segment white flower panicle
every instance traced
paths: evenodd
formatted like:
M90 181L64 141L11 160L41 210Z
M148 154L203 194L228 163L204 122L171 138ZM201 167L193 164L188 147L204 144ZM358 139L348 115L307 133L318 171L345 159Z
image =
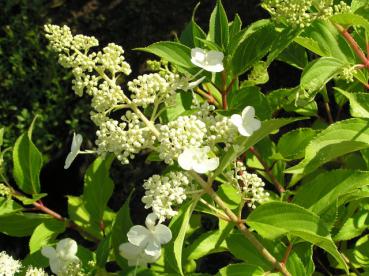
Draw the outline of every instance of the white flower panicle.
M333 0L328 0L316 1L318 11L314 12L311 11L311 7L315 1L312 0L264 0L263 5L271 14L276 20L280 20L281 17L288 23L294 26L303 28L309 26L314 20L321 19L326 20L331 16L338 13L343 13L349 11L349 6L345 2L341 1L339 4L335 5Z
M182 169L187 170L192 170L196 172L201 174L209 172L215 170L219 165L219 157L209 157L210 147L206 146L202 148L191 147L187 148L179 155L178 159L178 163Z
M234 183L238 186L245 201L249 208L256 208L256 203L262 203L267 201L269 197L269 193L264 190L265 182L255 174L247 173L246 168L242 162L237 161L235 165L235 170L231 172L234 174Z
M180 116L175 120L170 122L166 125L161 125L159 129L161 133L159 139L160 144L159 147L159 156L165 163L169 164L173 164L174 162L183 151L185 148L192 147L200 147L202 144L205 137L207 131L205 123L200 120L196 116L193 115L189 116Z
M186 191L190 189L190 181L184 173L180 172L171 172L166 175L162 176L158 175L154 175L145 181L143 187L146 189L145 194L142 199L146 209L151 208L160 220L165 220L165 218L170 218L176 215L177 211L173 210L172 206L182 204L186 199Z
M16 274L16 273L20 271L21 267L22 266L20 261L14 259L4 251L3 251L1 252L0 253L0 275L3 276L12 276Z
M58 276L65 276L76 275L79 270L80 272L80 260L76 255L78 248L77 243L73 239L68 238L58 241L56 248L49 246L42 247L41 254L49 259L50 270ZM73 274L69 273L73 270Z
M170 229L166 226L160 223L156 223L158 218L153 212L146 217L145 223L146 227L140 225L136 225L132 227L127 234L128 242L120 245L119 249L122 256L128 260L128 264L132 266L143 265L154 262L160 258L161 252L161 245L169 242L172 238L172 234Z
M158 73L148 74L142 75L132 81L128 82L128 89L132 92L131 97L132 101L137 105L145 107L149 104L153 104L156 100L159 103L170 97L174 94L177 87L176 83L178 82L179 76L171 73L164 76Z
M97 132L97 138L96 143L98 147L97 151L100 154L104 154L108 152L113 152L123 164L129 164L129 159L133 159L135 155L145 148L151 147L156 139L140 120L136 114L128 110L125 115L122 117L120 122L116 120L110 119L100 125L100 128Z
M235 140L235 139L238 135L238 131L237 129L232 122L230 118L222 116L216 116L213 123L209 126L209 128L211 135L208 136L208 142L211 144L221 143L225 143L226 147L225 146L226 150Z
M48 276L48 275L42 268L38 268L30 266L29 266L26 271L25 276Z

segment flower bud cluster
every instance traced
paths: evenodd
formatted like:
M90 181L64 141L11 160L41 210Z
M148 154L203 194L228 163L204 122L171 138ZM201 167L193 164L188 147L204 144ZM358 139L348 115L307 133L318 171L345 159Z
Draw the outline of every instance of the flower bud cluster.
M20 271L21 267L22 266L20 261L14 259L10 256L4 251L0 252L0 275L5 276L12 276L16 274L16 273Z
M11 195L11 191L10 188L5 185L6 184L0 183L0 196L5 197L9 197Z
M264 190L265 182L255 174L249 173L246 170L246 168L242 162L237 161L235 165L234 171L229 172L235 176L231 176L233 182L239 189L248 207L252 208L256 208L256 203L262 203L267 201L269 197L269 193Z
M170 218L177 214L177 211L173 210L171 206L181 204L186 198L186 192L190 186L190 181L184 173L180 172L171 172L164 176L154 175L145 181L143 186L146 190L145 194L142 199L142 202L145 203L145 208L151 208L160 220L165 220L165 218Z
M26 271L25 276L48 276L48 275L42 268L38 268L30 266L29 266Z
M145 148L151 147L153 145L155 138L149 130L145 127L136 114L130 111L127 111L124 116L122 116L120 121L109 119L101 124L100 128L97 132L97 138L96 143L98 147L98 153L103 154L110 152L114 153L123 164L129 164L129 159L133 159L136 154Z
M313 8L317 12L312 12L312 7L313 3L315 4L313 0L265 0L263 3L264 6L271 14L276 20L280 20L281 18L293 26L303 28L308 26L314 21L318 19L326 20L331 16L338 13L347 12L349 9L348 5L342 1L338 4L334 6L333 0L329 0L317 1L317 5Z
M156 101L159 103L165 100L170 97L175 93L176 86L176 81L180 76L170 73L163 76L158 73L153 73L149 74L142 75L132 81L128 82L128 89L132 92L131 97L132 101L137 105L145 107L150 104L152 104Z
M199 120L196 116L192 115L190 116L180 116L175 120L170 122L166 125L161 125L159 128L160 132L159 143L160 141L159 150L159 156L164 162L168 164L172 164L184 150L185 148L192 147L200 147L202 144L207 132L206 125L203 121Z
M341 79L346 80L347 83L353 82L354 80L354 76L357 70L357 68L356 66L352 66L348 65L349 66L344 67L341 72L337 77L337 78Z

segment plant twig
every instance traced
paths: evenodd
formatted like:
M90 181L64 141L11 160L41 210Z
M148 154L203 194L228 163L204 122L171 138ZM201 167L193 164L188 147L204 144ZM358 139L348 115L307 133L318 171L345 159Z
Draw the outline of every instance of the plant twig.
M287 247L283 257L281 261L281 264L282 262L285 266L288 260L288 258L292 250L293 244L290 242Z
M284 188L277 179L272 172L270 167L268 165L263 159L259 152L258 152L253 146L249 148L250 152L255 156L262 165L264 167L265 171L270 178L273 184L280 194L285 192L285 190Z
M285 276L291 276L291 275L284 265L277 260L256 238L250 230L246 226L243 221L239 219L235 213L231 210L228 207L212 188L205 180L201 178L201 176L194 172L190 170L190 175L201 185L205 192L211 196L211 197L225 213L232 222L236 224L237 227L241 232L251 243L261 255L265 259L272 264L275 269L279 271Z
M334 122L334 121L331 111L329 104L327 101L324 101L324 106L326 110L328 118L328 120L329 124L333 124Z

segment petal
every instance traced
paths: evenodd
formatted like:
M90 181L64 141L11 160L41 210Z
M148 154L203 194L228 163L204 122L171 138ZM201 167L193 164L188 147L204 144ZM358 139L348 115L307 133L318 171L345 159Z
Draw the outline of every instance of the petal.
M127 232L128 241L134 245L141 247L146 247L146 245L151 235L151 233L148 229L141 225L136 225L132 227L131 227L128 233Z
M193 165L193 154L194 156L192 149L185 149L178 157L178 163L181 168L185 170L191 170Z
M251 120L250 125L254 131L258 130L261 126L261 121L257 119L255 119L255 118Z
M144 253L150 256L154 256L158 255L158 252L160 255L161 249L161 244L158 242L154 240L150 241L149 242L145 248Z
M49 263L51 271L57 275L61 272L62 272L64 267L64 263L61 259L57 258L53 258L51 259L50 259Z
M196 87L207 77L205 76L204 76L199 79L188 84L187 88L186 90L195 88Z
M208 52L207 51L206 60L209 65L223 64L222 63L224 57L224 55L223 53L219 51L212 50Z
M254 131L247 126L247 127L240 126L239 128L238 126L238 130L240 134L241 135L247 137L251 136Z
M156 224L156 222L158 219L157 215L155 213L151 213L147 215L145 222L146 227L151 230L151 229L153 230L156 228L154 228Z
M208 171L212 171L216 169L217 167L218 169L219 163L219 159L218 157L214 157L214 158L209 159L205 162L208 169Z
M241 115L243 120L243 121L248 118L253 118L255 115L255 111L254 107L250 106L246 106L243 110Z
M172 238L172 233L170 229L170 228L165 225L161 224L158 224L155 228L153 235L154 235L155 239L157 239L160 244L165 244L169 242Z
M76 254L78 250L78 246L76 242L73 239L67 238L59 241L56 247L56 249L57 255L63 258L73 258Z
M235 126L238 127L242 126L242 119L241 115L237 114L233 114L230 119L231 123Z
M192 49L191 50L191 62L195 65L201 68L203 68L203 67L205 63L206 55L206 51L200 48L194 48Z
M53 247L47 246L46 246L42 248L41 253L44 256L50 259L56 257L56 251Z
M214 65L206 65L202 68L205 69L206 71L213 72L222 72L224 69L223 64L216 64Z
M78 152L80 149L81 143L82 145L83 137L79 134L74 133L73 135L73 139L71 147L71 152Z
M120 255L128 260L136 260L143 251L143 249L128 242L124 243L119 246L119 251Z
M155 255L151 255L145 254L145 251L142 255L141 254L142 258L141 260L146 262L147 263L152 263L159 259L161 255L161 250L157 252L156 253Z
M70 152L67 156L65 162L64 169L68 169L71 165L75 158L77 157L78 153Z

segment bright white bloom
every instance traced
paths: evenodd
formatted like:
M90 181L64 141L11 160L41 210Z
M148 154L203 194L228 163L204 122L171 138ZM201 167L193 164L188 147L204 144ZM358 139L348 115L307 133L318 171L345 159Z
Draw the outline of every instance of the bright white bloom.
M73 239L67 238L60 240L57 244L56 249L52 247L48 246L42 248L41 252L43 256L48 257L51 271L57 275L63 275L68 270L70 265L74 263L78 264L80 262L76 254L78 250L78 245Z
M119 246L120 255L128 260L128 265L131 266L145 266L149 263L152 263L156 261L160 258L161 253L159 250L156 255L152 256L153 255L147 255L144 250L145 249L135 245L134 245L129 242L125 243L124 243Z
M191 51L191 62L195 65L207 71L214 72L220 72L224 70L223 63L222 63L224 56L225 55L221 52L213 50L209 51L199 48L193 48Z
M261 126L261 122L255 118L255 109L251 106L246 106L243 110L241 115L237 114L232 115L231 118L231 122L237 127L240 134L247 137L252 135L254 131L258 130Z
M48 276L48 275L42 268L38 268L30 266L29 266L26 271L25 276Z
M82 136L79 134L74 133L73 135L73 139L70 152L67 156L66 160L65 161L64 169L68 169L69 168L71 164L77 156L80 151L80 147L83 140Z
M193 170L199 173L206 173L215 170L219 165L219 158L217 157L209 158L208 154L210 151L210 147L206 146L202 148L187 148L180 154L178 158L178 162L181 168L185 170Z
M186 192L190 187L190 181L184 173L180 172L169 172L166 176L154 175L150 177L150 178L146 180L143 186L145 189L145 194L142 199L142 202L145 203L145 209L152 208L154 213L157 215L160 220L164 220L166 218L170 218L177 214L177 211L172 209L172 206L181 204L186 198Z
M15 273L19 272L21 267L21 263L17 260L14 259L10 256L4 251L0 252L0 275L3 276L11 276L15 275Z
M132 227L127 234L128 240L130 243L143 249L146 255L154 257L160 255L161 249L161 245L169 242L172 238L172 234L170 229L166 226L160 223L156 224L158 218L154 213L150 213L146 218L145 223L146 227L140 225L136 225Z

